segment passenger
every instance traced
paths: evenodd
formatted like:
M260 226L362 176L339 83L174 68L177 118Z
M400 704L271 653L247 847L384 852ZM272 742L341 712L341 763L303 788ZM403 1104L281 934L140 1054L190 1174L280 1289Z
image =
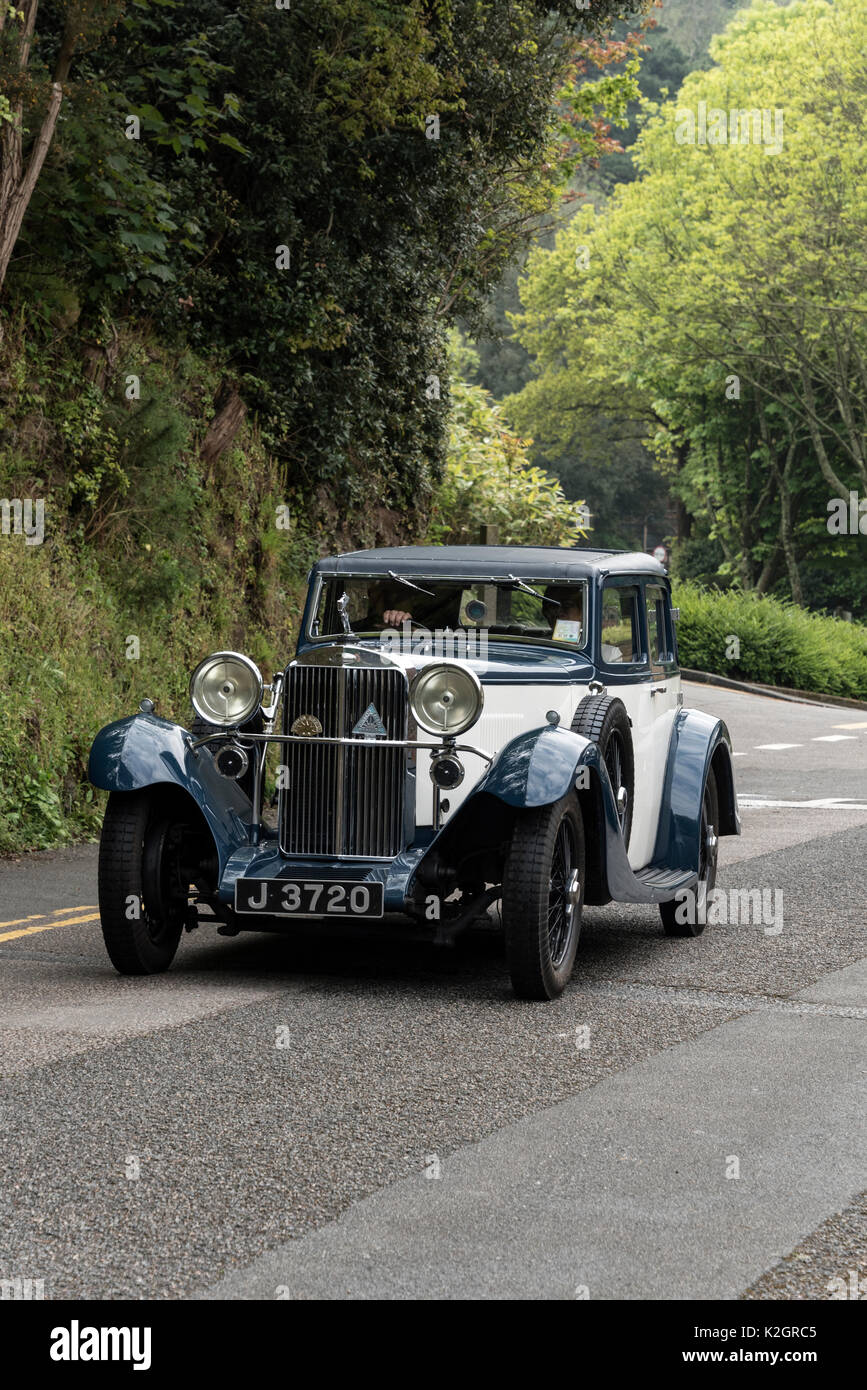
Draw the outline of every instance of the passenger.
M583 588L559 584L553 584L546 588L543 601L543 615L552 628L552 636L557 640L580 642L583 636ZM563 625L558 632L558 623Z

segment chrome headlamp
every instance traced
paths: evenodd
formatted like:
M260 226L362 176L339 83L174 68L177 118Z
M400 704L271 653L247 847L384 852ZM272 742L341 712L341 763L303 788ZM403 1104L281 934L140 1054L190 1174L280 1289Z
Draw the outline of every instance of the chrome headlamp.
M463 733L476 723L481 714L484 702L483 690L479 679L471 669L451 662L434 662L424 667L413 680L409 694L411 709L418 724L428 732L446 737L453 737Z
M245 656L234 652L218 652L205 658L194 671L190 683L190 697L195 713L208 723L229 727L243 724L260 708L264 691L263 678L255 664Z

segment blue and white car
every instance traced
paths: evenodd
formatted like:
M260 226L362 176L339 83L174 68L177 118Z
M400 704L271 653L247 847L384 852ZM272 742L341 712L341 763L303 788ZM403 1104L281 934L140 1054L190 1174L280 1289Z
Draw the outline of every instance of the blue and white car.
M199 663L189 686L195 718L189 729L157 717L152 703L98 733L90 755L90 781L110 792L100 848L99 899L103 933L110 958L122 974L152 973L170 966L183 930L210 921L222 932L298 930L297 921L340 922L357 931L381 919L448 944L500 902L509 972L517 995L540 1000L559 995L574 970L584 904L658 903L667 935L698 935L702 914L678 911L678 905L714 887L719 836L740 832L729 735L724 722L683 705L669 579L650 555L593 550L481 546L381 548L321 559L313 568L296 654L267 686L254 663L239 652L216 652Z

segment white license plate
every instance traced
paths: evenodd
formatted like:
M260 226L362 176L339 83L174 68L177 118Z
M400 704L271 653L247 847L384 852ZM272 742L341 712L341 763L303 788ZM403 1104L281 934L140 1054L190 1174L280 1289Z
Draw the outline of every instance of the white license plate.
M369 882L305 879L241 879L235 883L235 912L249 915L342 918L381 918L384 914L384 890L382 882Z

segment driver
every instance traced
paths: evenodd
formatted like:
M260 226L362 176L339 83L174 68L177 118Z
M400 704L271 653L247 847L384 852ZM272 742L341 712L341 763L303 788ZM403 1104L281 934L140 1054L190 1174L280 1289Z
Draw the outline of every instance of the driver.
M363 625L375 629L385 628L400 629L404 622L410 622L432 629L442 627L457 627L459 620L461 589L443 591L432 597L425 594L412 594L413 611L403 606L410 592L402 586L386 582L372 585L368 595L369 613Z

